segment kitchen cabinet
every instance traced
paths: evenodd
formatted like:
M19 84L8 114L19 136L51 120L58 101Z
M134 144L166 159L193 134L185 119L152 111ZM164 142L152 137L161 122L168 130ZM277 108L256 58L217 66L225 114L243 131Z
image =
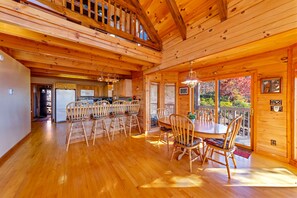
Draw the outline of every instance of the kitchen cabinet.
M114 91L113 95L119 97L132 97L132 80L130 79L123 79L121 80L117 83L114 84Z

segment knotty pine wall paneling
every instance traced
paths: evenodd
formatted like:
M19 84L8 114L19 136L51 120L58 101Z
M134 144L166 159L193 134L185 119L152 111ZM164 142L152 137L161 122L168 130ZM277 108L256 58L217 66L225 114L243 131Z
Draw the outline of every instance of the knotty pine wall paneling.
M292 95L292 91L288 92L288 48L287 48L277 50L223 63L202 68L196 70L198 78L202 79L217 78L217 79L230 77L237 73L241 72L244 74L255 74L256 84L254 91L254 101L255 115L254 132L253 136L254 140L254 148L255 152L260 153L277 158L283 161L289 161L288 150L289 148L287 142L291 142L291 137L287 137L292 127L288 126L287 119L290 119L290 110L293 107L291 103L287 103L288 97ZM261 79L266 78L272 78L275 77L281 77L281 93L277 94L262 94L260 89L261 83ZM179 113L184 114L188 112L189 106L189 96L179 96ZM274 112L270 111L270 100L282 100L283 112ZM188 72L179 73L179 85L182 86L181 82L185 79ZM272 139L276 140L277 144L276 146L272 146L269 141ZM297 57L293 57L294 61Z

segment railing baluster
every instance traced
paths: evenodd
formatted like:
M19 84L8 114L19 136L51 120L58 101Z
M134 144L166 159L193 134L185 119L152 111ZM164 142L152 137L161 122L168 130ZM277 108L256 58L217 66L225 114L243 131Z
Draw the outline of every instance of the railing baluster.
M74 0L71 0L71 10L74 11Z
M91 18L91 0L88 0L88 17Z
M114 9L113 22L113 27L117 29L116 23L117 25L116 15L117 7L116 9L116 4L114 1Z
M101 0L101 7L102 5L101 9L102 15L101 14L102 18L102 23L104 26L105 22L105 1L103 0Z
M98 21L98 0L95 0L95 20Z
M108 8L107 21L107 25L110 26L110 19L111 7L110 0L108 0Z
M119 23L119 30L123 31L122 30L122 6L120 6L119 15L120 18Z
M128 28L128 24L129 26L128 21L128 11L126 7L125 12L125 32L129 33Z
M133 14L130 10L130 34L134 35L133 34L133 26L134 28L133 21Z
M83 15L83 0L80 0L80 14Z

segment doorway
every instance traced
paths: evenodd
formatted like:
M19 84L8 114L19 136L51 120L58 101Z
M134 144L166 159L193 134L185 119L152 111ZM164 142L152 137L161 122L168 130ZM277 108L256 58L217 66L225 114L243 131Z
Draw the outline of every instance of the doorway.
M46 121L51 120L52 116L52 85L34 84L30 85L32 86L31 102L32 114L32 121Z

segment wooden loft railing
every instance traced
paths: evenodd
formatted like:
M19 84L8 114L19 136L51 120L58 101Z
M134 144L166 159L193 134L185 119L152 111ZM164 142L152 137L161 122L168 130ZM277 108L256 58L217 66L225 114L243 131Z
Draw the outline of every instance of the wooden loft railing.
M80 24L104 33L110 34L112 36L117 36L157 50L161 50L161 42L155 30L151 30L151 24L141 24L145 21L149 23L151 22L147 19L143 19L143 13L139 13L139 10L134 5L121 0L33 0L17 0L35 6L65 17L69 20ZM36 1L40 2L37 5Z

